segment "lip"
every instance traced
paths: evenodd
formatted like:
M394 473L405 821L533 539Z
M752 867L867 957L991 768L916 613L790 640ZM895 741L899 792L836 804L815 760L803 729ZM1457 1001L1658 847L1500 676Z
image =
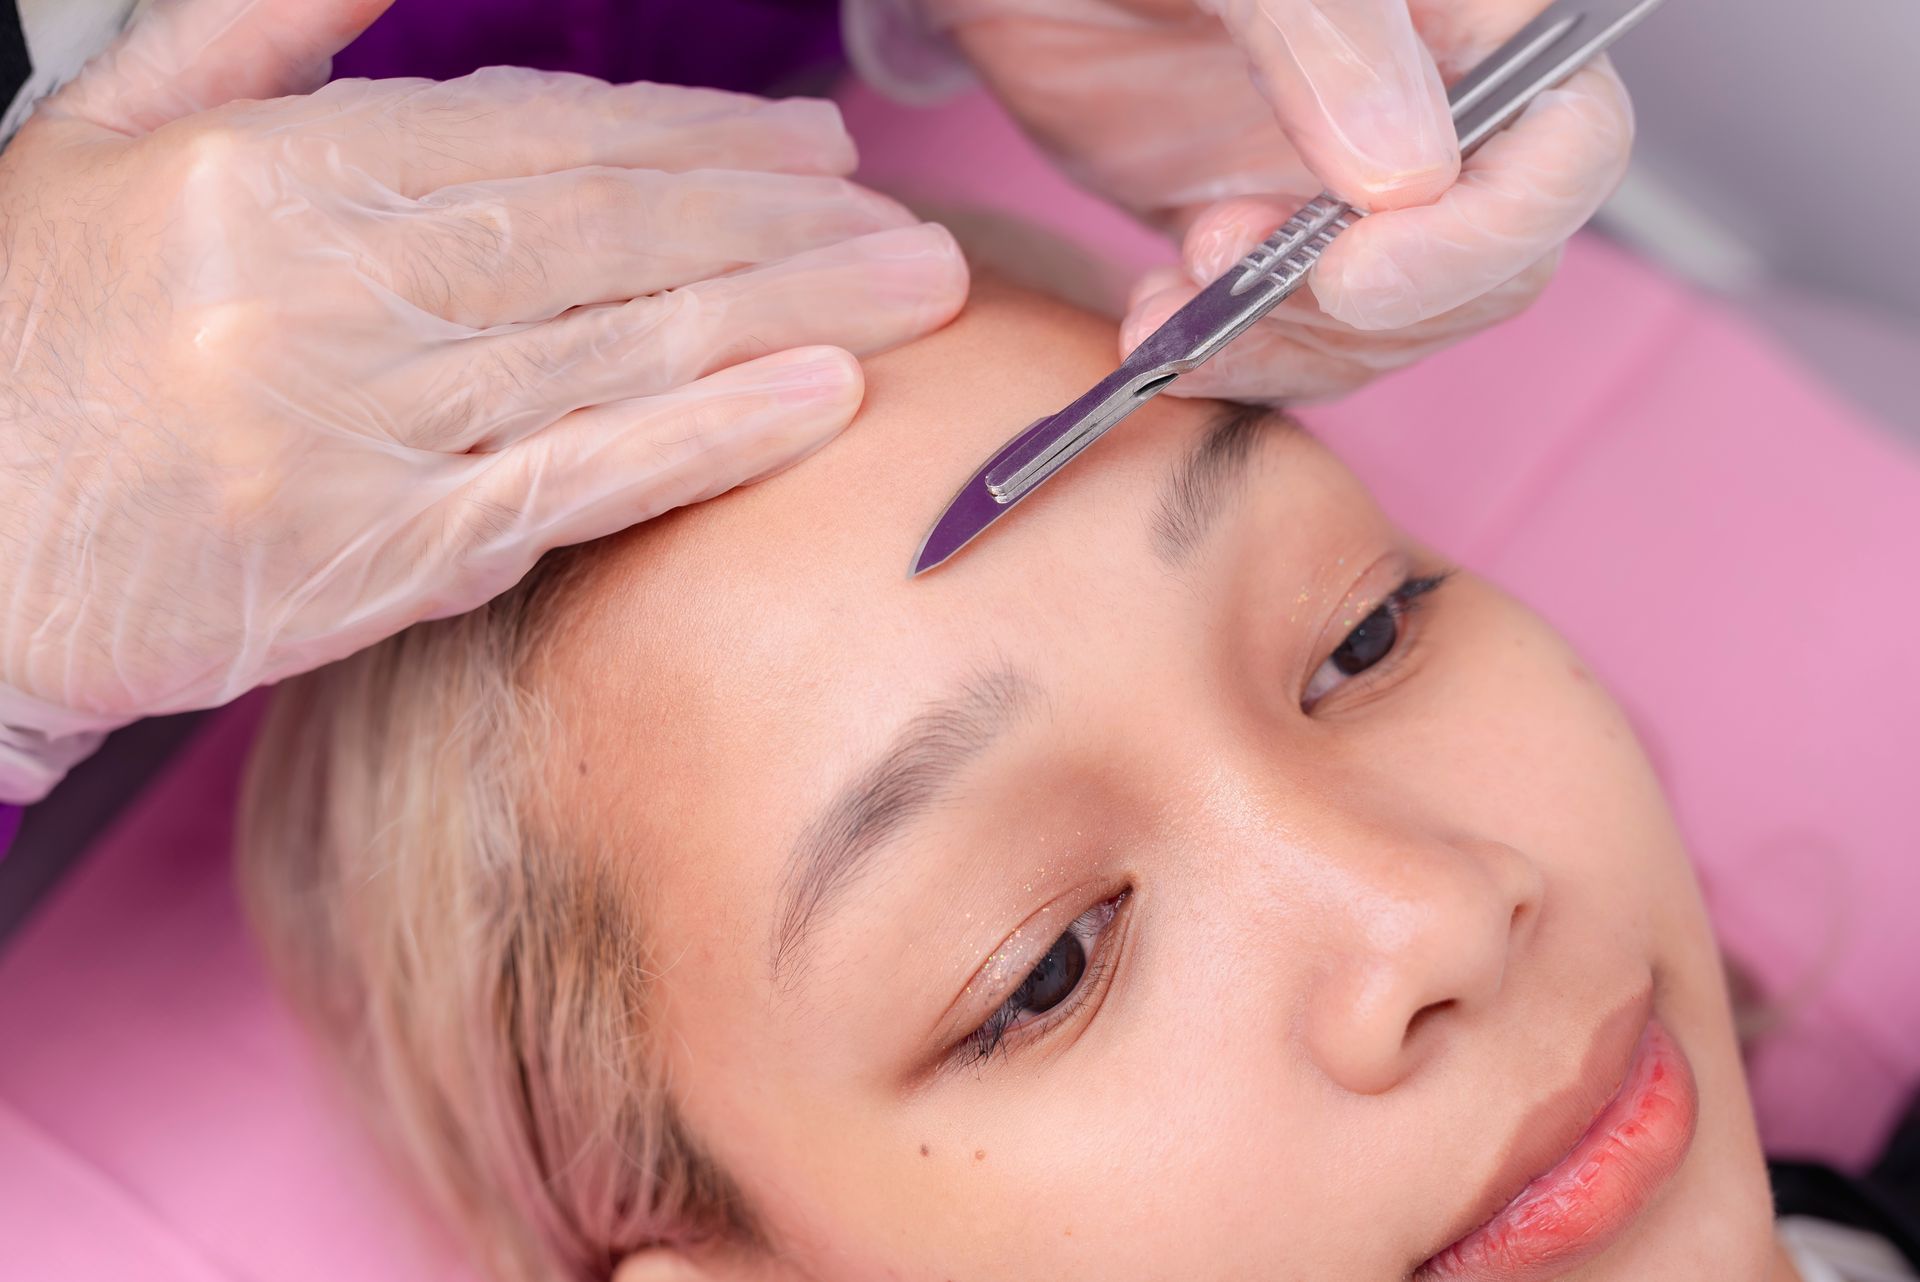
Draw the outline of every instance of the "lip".
M1544 1282L1609 1248L1644 1211L1686 1157L1697 1121L1697 1097L1691 1067L1682 1049L1651 1010L1650 996L1620 1011L1603 1027L1580 1081L1536 1110L1522 1127L1512 1153L1468 1223L1476 1226L1419 1266L1412 1282Z

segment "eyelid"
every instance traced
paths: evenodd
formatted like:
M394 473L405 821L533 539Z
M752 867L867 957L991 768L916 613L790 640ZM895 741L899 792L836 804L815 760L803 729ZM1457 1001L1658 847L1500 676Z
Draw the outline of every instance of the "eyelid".
M1305 695L1315 674L1341 642L1325 649L1301 678L1299 693L1302 710L1309 715L1331 700L1351 701L1375 692L1402 674L1418 651L1426 630L1420 621L1423 603L1451 579L1455 572L1451 567L1429 570L1409 569L1391 590L1380 595L1346 628L1341 640L1370 615L1384 606L1392 606L1400 631L1392 650L1377 666L1348 678L1338 688L1308 703Z
M1406 551L1398 549L1381 554L1355 577L1333 613L1322 626L1306 656L1306 666L1300 674L1299 689L1304 690L1306 682L1319 665L1344 639L1353 629L1415 573L1413 559Z
M995 999L982 1018L973 1022L940 1054L940 1070L963 1067L987 1058L974 1055L974 1039L999 1012L1058 940L1091 910L1113 902L1114 914L1095 939L1081 982L1064 1002L1025 1025L1002 1034L992 1052L997 1053L1025 1045L1074 1020L1102 999L1110 986L1131 925L1136 891L1129 885L1111 894L1106 894L1051 933L1017 970L1004 963L998 973L1008 977L994 986Z
M1085 911L1071 911L1067 905L1084 902L1089 889L1084 885L1054 899L1026 919L982 961L938 1021L941 1028L948 1029L964 1019L966 1027L956 1030L963 1035L979 1026L985 993L994 1000L984 1007L985 1014L997 1010L1065 930Z

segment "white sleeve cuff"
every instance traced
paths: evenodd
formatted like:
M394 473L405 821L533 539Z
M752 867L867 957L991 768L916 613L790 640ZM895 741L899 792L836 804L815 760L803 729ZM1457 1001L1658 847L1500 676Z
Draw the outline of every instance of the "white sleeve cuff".
M889 99L912 105L929 105L954 96L975 83L971 68L955 45L927 18L922 0L843 0L841 13L843 38L850 61L864 80Z
M0 685L0 803L26 805L39 801L77 764L98 749L107 732L123 723L98 717L72 713Z

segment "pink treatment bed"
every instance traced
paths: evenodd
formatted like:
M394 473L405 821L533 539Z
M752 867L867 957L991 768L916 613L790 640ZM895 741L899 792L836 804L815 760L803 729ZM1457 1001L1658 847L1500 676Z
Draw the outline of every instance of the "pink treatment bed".
M1569 634L1628 705L1648 738L1697 855L1723 939L1772 999L1779 1025L1757 1045L1752 1074L1770 1148L1847 1164L1866 1160L1920 1077L1920 839L1911 813L1920 745L1920 611L1911 561L1920 545L1920 458L1832 397L1729 315L1596 239L1581 239L1548 297L1524 318L1342 403L1304 413L1415 532L1526 597ZM257 696L216 717L105 835L89 860L0 956L0 1277L10 1282L415 1282L471 1276L382 1164L267 984L238 919L227 872L235 780L258 708ZM1065 188L980 98L911 113L855 91L846 101L875 178L896 189L996 203L1136 267L1169 254L1159 241Z

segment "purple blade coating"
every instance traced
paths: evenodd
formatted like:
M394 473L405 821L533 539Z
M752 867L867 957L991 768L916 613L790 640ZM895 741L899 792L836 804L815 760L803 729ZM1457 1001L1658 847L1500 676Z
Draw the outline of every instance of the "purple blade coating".
M998 501L988 487L987 476L1006 458L1049 429L1056 416L1046 416L1032 424L986 461L960 488L924 539L915 559L910 575L916 576L943 563L1018 504Z
M1326 193L1310 201L1242 261L1207 286L1138 346L1121 367L1064 410L1036 422L1007 444L962 486L924 540L911 571L915 576L945 562L1011 510L1095 440L1181 375L1197 368L1301 286L1326 247L1363 214ZM1559 83L1657 9L1664 0L1558 0L1452 87L1449 94L1463 157L1519 115L1540 91Z
M1328 196L1308 203L1241 263L1187 303L1131 352L1119 367L1061 411L1037 420L998 451L958 492L923 543L912 573L918 575L948 559L1037 489L1099 437L1170 385L1181 374L1195 368L1303 283L1313 260L1350 221L1350 208Z

